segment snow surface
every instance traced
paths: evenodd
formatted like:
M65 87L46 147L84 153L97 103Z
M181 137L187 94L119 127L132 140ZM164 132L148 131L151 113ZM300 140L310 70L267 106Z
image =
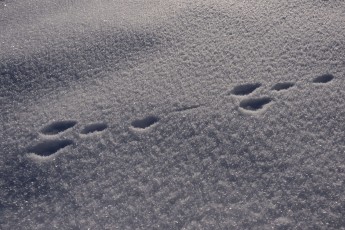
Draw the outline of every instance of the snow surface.
M345 25L345 2L341 0L242 0L177 0L53 0L5 0L0 2L0 103L1 109L0 152L0 229L345 229Z

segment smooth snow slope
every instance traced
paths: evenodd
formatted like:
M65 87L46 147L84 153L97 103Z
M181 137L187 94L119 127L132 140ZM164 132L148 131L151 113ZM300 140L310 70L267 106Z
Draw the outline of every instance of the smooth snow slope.
M345 229L345 89L345 2L340 0L296 0L278 1L272 0L222 1L202 0L197 1L137 0L26 0L0 1L0 103L1 109L0 150L0 229Z

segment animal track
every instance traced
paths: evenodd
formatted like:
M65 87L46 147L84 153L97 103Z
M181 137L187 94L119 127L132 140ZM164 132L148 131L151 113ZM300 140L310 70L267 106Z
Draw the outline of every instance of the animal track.
M140 119L136 120L131 123L132 127L138 129L145 129L153 125L159 121L159 118L154 116L149 116L143 119Z
M263 108L273 100L272 98L268 97L259 97L261 98L257 98L245 99L240 102L239 107L245 110L250 111L255 111L259 110ZM231 93L235 95L248 95L253 92L262 85L260 84L262 83L253 83L251 84L246 84L235 86L231 92ZM294 86L296 84L293 82L278 82L270 89L276 91L286 90ZM327 83L333 80L334 76L331 74L326 74L315 77L312 82L315 83Z
M47 157L52 155L56 153L60 150L75 143L74 141L69 139L57 140L59 139L46 139L35 145L31 147L27 148L27 151L34 154L38 156ZM77 121L70 120L68 121L61 121L53 122L47 125L40 130L41 133L47 135L53 135L61 133L73 127L77 124ZM81 132L83 134L88 134L105 130L109 126L105 123L91 123L93 124L86 125Z
M334 79L334 76L331 74L326 74L318 76L317 77L313 79L313 83L325 83L329 82Z
M105 123L91 123L93 124L86 125L82 131L81 130L81 134L90 134L96 132L100 132L106 129L109 126Z
M36 155L46 157L54 154L66 147L74 144L74 141L69 139L57 140L58 139L53 140L44 140L34 146L27 148L27 151ZM273 100L272 98L266 96L262 97L244 99L239 102L239 108L245 111L252 112L260 111L270 104ZM41 133L47 135L54 135L59 134L75 126L78 122L74 120L67 120L63 121L59 121L53 122L47 125L40 130ZM131 124L131 127L137 130L144 130L155 125L155 124L159 122L160 118L156 116L147 116L146 118L134 120ZM231 94L242 96L249 95L263 85L260 83L249 83L236 86L231 90ZM108 124L101 122L93 123L86 125L80 133L84 135L103 131L108 128ZM277 91L286 90L296 85L294 82L278 82L270 89ZM331 74L325 74L316 77L311 81L314 83L327 83L333 80L334 76ZM176 109L175 112L185 111L195 109L205 105L203 104L199 105L185 106L184 107Z
M246 99L240 102L240 107L246 110L255 111L262 109L263 107L272 101L272 99L268 97L264 97L260 98L256 98Z
M33 153L38 155L41 156L49 156L68 146L73 144L74 142L71 140L67 140L69 139L65 140L46 140L34 146L29 148L28 151L29 153Z
M42 129L41 128L41 133L47 135L55 135L59 133L63 132L73 127L77 124L77 121L69 120L71 121L59 121L53 122Z
M255 90L261 86L261 83L248 83L250 84L245 84L236 86L232 89L231 94L236 95L241 95L241 96L250 94L255 91Z
M274 85L271 89L276 91L285 90L290 88L294 86L295 84L291 82L280 82L282 83L278 83Z

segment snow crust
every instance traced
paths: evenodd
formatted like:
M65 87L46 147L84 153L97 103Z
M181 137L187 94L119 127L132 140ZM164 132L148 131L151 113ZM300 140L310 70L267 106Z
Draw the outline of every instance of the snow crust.
M190 1L146 0L55 0L4 0L0 4L0 229L340 229L345 228L345 89L345 1L300 0L278 1L273 0L219 1L206 0Z

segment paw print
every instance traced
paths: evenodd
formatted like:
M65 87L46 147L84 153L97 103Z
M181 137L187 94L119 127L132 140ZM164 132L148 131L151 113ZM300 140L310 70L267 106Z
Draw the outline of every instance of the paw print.
M273 98L263 95L256 96L252 96L256 90L263 86L262 84L257 82L258 83L248 83L235 86L230 92L230 94L236 97L240 98L239 107L240 111L247 113L258 113L262 111L270 106L274 100ZM270 88L271 91L284 92L289 90L295 86L296 82L278 82ZM324 84L328 83L334 79L334 76L331 74L324 74L314 78L311 83L318 84Z
M42 138L37 144L30 146L27 150L30 156L36 159L45 160L52 159L60 153L69 147L73 146L75 144L75 140L64 138L65 134L74 130L78 122L74 120L63 120L52 122L46 125L41 129L40 128L39 133ZM105 123L96 122L84 126L84 127L80 132L80 136L86 136L104 131L109 126Z
M30 156L41 159L51 159L68 148L74 145L76 140L64 138L64 135L68 132L72 132L77 126L78 122L74 120L62 120L60 121L55 121L44 126L39 132L43 138L36 144L27 149L30 155ZM255 92L264 85L259 82L254 83L248 83L235 86L229 93L233 96L239 98L239 103L238 107L241 112L252 114L259 113L270 106L274 100L274 98ZM152 115L133 120L130 124L130 129L135 132L146 133L156 126L157 126L160 120L158 116ZM108 124L103 122L94 122L86 125L82 128L77 136L82 137L90 136L104 131L108 128ZM272 86L269 90L281 93L285 93L295 86L296 82L278 82ZM311 82L314 84L327 84L333 80L334 76L330 74L325 74L315 77ZM186 106L175 110L172 112L183 112L200 108L208 105L202 105Z

